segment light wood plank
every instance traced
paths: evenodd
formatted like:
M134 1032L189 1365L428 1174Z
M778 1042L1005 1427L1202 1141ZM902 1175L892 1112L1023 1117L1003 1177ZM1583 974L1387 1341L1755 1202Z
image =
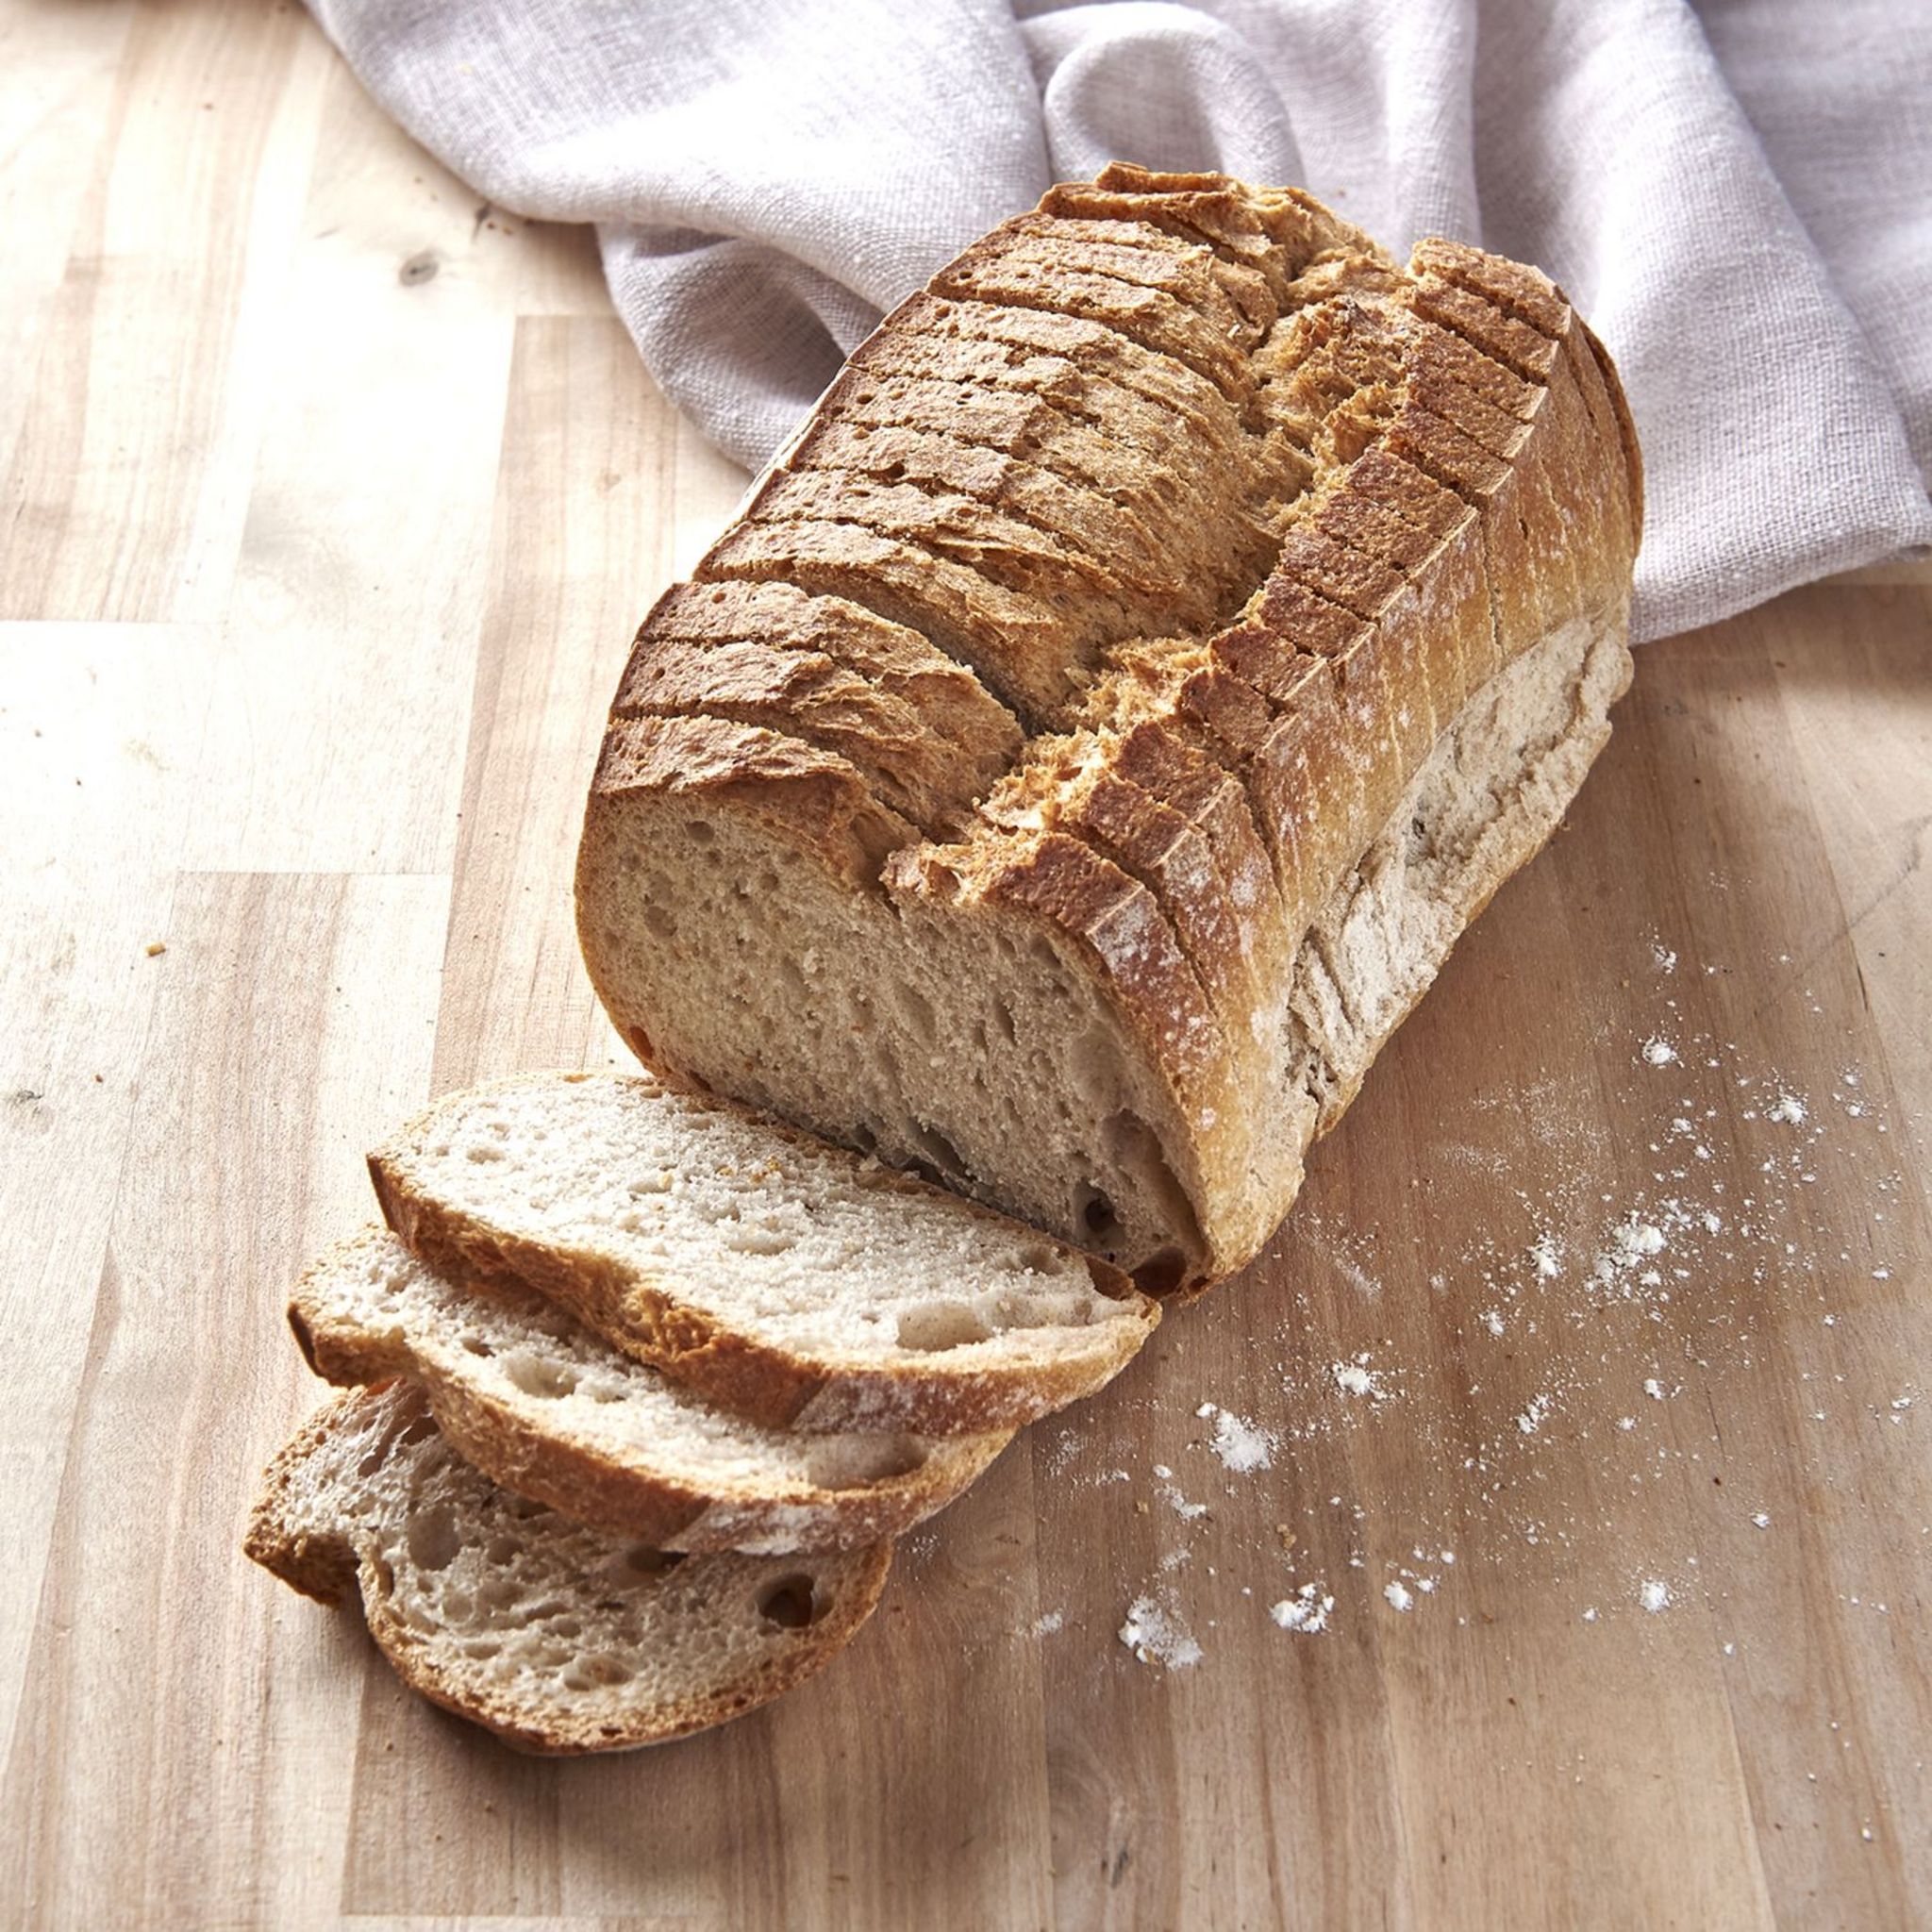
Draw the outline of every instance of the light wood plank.
M192 7L140 5L128 32L117 89L72 252L51 306L5 491L10 535L0 554L0 616L193 620L222 613L247 502L249 469L263 408L261 371L272 336L263 308L273 306L308 184L327 55L293 10L204 3Z
M447 900L443 880L200 876L179 882L163 987L136 1076L139 1095L68 1425L49 1442L59 1470L61 1533L42 1579L6 1774L0 1896L33 1901L38 1924L287 1924L328 1902L341 1863L353 1766L351 1710L370 1648L344 1621L315 1614L240 1558L236 1543L260 1463L316 1394L279 1318L285 1285L317 1244L369 1213L358 1153L409 1101L425 1078Z
M8 300L0 308L0 466L8 461L31 398L47 310L63 274L96 158L105 141L134 0L92 8L83 31L68 8L15 7L0 17L0 233L8 236Z
M8 1263L0 1287L0 1326L15 1367L0 1424L0 1468L8 1481L11 1561L0 1576L0 1738L9 1735L60 1483L58 1454L81 1369L128 1136L142 1098L140 1070L152 1004L181 963L149 948L166 945L181 836L207 708L210 639L199 628L0 624L0 758L9 780L0 791L0 846L8 858L8 938L0 956L0 1209Z
M463 799L444 1007L434 1075L439 1090L528 1067L634 1063L606 1023L582 969L572 911L572 860L606 716L637 620L671 573L667 541L678 482L670 413L649 383L621 325L609 315L596 318L528 317L517 325Z

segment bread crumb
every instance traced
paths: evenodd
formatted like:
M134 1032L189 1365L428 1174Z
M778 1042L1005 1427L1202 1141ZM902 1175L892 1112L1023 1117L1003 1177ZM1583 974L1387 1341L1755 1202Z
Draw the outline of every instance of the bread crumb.
M166 953L167 949L166 942L159 941L156 941L147 943L145 950L146 957L153 958L158 957Z
M1399 1580L1392 1580L1385 1586L1383 1592L1385 1599L1392 1608L1400 1612L1409 1611L1413 1605L1413 1597L1407 1588Z
M1640 1586L1639 1600L1641 1607L1646 1612L1656 1614L1666 1608L1673 1602L1672 1594L1666 1583L1660 1579L1647 1579Z

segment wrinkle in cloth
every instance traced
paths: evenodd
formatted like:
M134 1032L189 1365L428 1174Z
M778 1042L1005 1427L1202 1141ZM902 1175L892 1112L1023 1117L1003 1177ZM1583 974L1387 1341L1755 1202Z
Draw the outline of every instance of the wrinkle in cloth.
M659 388L718 447L753 469L768 459L879 316L989 227L1113 158L1304 186L1400 254L1427 233L1464 239L1542 267L1560 282L1619 360L1645 447L1650 517L1638 572L1637 635L1660 637L1717 620L1801 582L1932 544L1932 37L1890 0L311 0L312 11L372 93L425 148L493 204L527 218L595 224L611 296Z

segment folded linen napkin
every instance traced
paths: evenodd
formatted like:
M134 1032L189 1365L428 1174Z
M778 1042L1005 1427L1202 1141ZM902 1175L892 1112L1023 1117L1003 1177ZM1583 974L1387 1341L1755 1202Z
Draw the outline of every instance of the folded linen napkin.
M1398 251L1428 232L1470 240L1547 269L1607 341L1624 375L1647 455L1651 519L1639 569L1638 634L1661 636L1723 617L1794 584L1932 542L1932 39L1890 0L310 0L317 18L375 96L432 153L495 205L531 218L595 223L612 295L655 378L713 442L750 467L765 461L878 315L992 224L1112 158L1306 186Z

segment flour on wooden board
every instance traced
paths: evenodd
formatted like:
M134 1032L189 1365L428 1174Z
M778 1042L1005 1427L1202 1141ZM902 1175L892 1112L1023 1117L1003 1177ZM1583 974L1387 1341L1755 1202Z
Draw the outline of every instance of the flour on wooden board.
M1392 1228L1332 1223L1307 1202L1276 1238L1307 1253L1274 1328L1253 1335L1280 1393L1273 1407L1248 1383L1239 1408L1203 1398L1177 1437L1150 1407L1141 1442L1174 1441L1166 1461L1142 1464L1173 1515L1144 1590L1126 1606L1119 1641L1143 1662L1180 1671L1211 1662L1215 1607L1236 1593L1291 1636L1330 1634L1366 1602L1401 1624L1423 1613L1464 1626L1507 1614L1493 1584L1533 1563L1579 1585L1571 1613L1594 1629L1633 1616L1640 1625L1692 1598L1719 1616L1731 1592L1709 1550L1610 1551L1617 1539L1616 1488L1710 1475L1712 1507L1749 1538L1773 1530L1772 1510L1723 1489L1723 1446L1684 1396L1708 1375L1789 1358L1763 1350L1793 1299L1856 1279L1889 1280L1888 1211L1904 1186L1879 1114L1855 1068L1828 1090L1751 1068L1734 1044L1701 1029L1674 998L1677 955L1657 941L1648 995L1669 1009L1635 1039L1639 1074L1608 1097L1624 1114L1609 1139L1590 1109L1597 1090L1572 1096L1555 1075L1522 1090L1551 1181L1520 1180L1514 1162L1450 1128L1427 1152L1474 1171L1488 1205L1450 1251L1425 1216ZM1479 1604L1452 1550L1417 1541L1407 1560L1387 1552L1403 1504L1307 1494L1307 1444L1395 1425L1405 1432L1404 1467L1446 1476L1488 1599ZM1457 1352L1391 1360L1383 1281L1431 1299L1435 1330L1462 1339ZM1863 1174L1872 1199L1868 1221L1825 1232L1807 1194L1826 1160ZM1064 1436L1054 1441L1048 1466L1076 1486L1129 1485L1120 1505L1147 1514L1143 1474L1084 1467ZM1541 1487L1550 1457L1581 1455L1602 1470L1602 1494L1587 1515L1574 1486ZM1814 1360L1800 1370L1816 1421L1838 1420L1830 1389L1846 1378ZM1897 1427L1910 1416L1910 1388L1870 1414ZM1257 1518L1273 1524L1273 1539L1227 1548ZM1889 1606L1845 1594L1847 1607L1889 1615ZM1311 1555L1326 1574L1290 1571ZM1357 1292L1335 1298L1335 1274Z

